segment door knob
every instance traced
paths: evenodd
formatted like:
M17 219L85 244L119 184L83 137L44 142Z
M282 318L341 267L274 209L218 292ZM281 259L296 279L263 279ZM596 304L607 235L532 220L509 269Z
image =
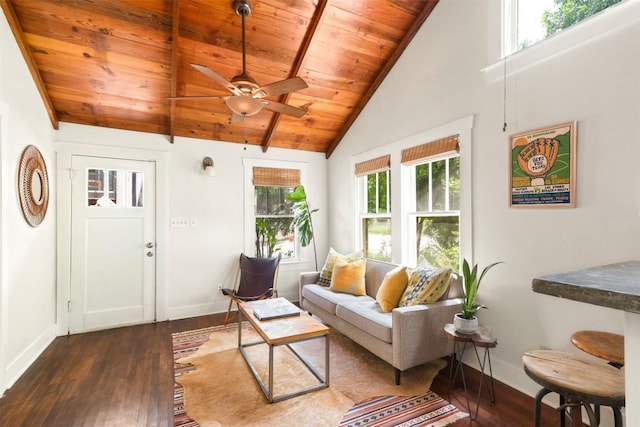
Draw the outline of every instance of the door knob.
M154 253L153 255L153 252L149 251L145 254L149 257L153 257Z
M150 242L149 241L146 245L147 248L152 248L154 247L154 243Z

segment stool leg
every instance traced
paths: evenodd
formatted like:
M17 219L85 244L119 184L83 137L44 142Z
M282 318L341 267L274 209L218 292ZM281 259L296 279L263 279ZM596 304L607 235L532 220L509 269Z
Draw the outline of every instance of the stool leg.
M564 408L560 411L560 425L561 427L565 427L566 423L566 415L564 407L565 403L565 398L563 395L559 395L559 398L560 408Z
M572 424L572 427L581 427L582 425L582 416L581 409L582 405L578 403L574 402L570 405L570 415Z
M598 427L599 423L599 419L595 414L591 407L589 403L583 403L583 407L584 406L586 411L589 418L590 424L591 427Z
M537 394L535 398L534 407L534 427L540 427L541 410L541 406L542 398L546 395L551 392L551 391L545 388L542 388Z
M622 417L620 408L618 407L612 407L613 412L614 416L614 426L617 427L623 427Z

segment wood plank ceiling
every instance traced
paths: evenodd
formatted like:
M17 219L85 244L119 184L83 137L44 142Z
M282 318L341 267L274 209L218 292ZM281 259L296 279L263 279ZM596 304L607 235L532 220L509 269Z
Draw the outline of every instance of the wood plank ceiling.
M225 96L230 94L223 86L191 67L192 63L205 65L228 79L242 71L242 18L235 13L230 0L0 0L0 4L26 60L55 128L59 121L163 134L173 142L175 136L260 145L265 152L268 147L290 148L331 154L397 59L436 5L439 0L251 0L252 12L246 19L246 70L261 86L298 75L305 80L309 88L269 99L302 108L307 111L301 119L264 110L240 123L230 124L230 111L223 100L167 100L172 96Z

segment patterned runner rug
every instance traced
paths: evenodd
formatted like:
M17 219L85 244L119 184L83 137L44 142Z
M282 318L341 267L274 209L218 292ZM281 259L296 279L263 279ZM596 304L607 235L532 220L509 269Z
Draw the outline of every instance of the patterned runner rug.
M177 333L173 335L175 384L174 397L174 418L176 427L253 425L258 426L365 426L369 427L402 425L411 426L444 426L467 415L428 390L432 380L445 363L441 359L404 372L401 386L395 386L393 379L393 368L339 333L331 330L331 380L329 388L269 405L237 349L237 324ZM281 372L275 379L282 382L283 388L290 382L300 381L302 376L293 362L289 362L286 347L278 347ZM314 360L313 364L323 363L323 340L313 340L305 343L296 344L296 348ZM266 345L255 346L252 360L258 365L268 351ZM251 341L253 330L249 325L243 328L243 342Z
M457 408L433 392L419 396L386 396L371 398L352 407L345 415L339 427L390 427L395 426L410 427L442 427L468 415Z

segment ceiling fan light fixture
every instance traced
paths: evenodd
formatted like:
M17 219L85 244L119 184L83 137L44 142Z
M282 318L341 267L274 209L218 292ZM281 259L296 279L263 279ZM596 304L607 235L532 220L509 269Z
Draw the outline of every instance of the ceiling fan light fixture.
M256 114L261 111L263 107L263 103L256 99L250 96L246 95L240 95L228 97L225 101L228 107L234 112L241 115L246 116L251 116Z

